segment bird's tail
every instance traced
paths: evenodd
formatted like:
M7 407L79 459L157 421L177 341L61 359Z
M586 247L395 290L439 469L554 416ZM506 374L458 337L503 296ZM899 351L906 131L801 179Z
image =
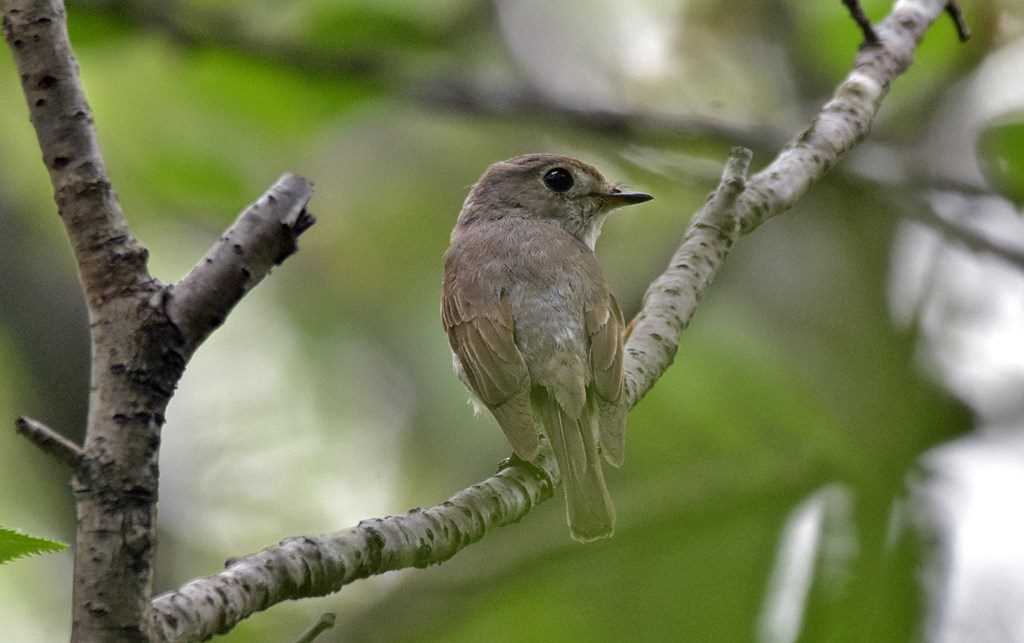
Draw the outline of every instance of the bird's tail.
M572 418L552 396L545 395L539 404L543 427L555 453L561 476L566 502L567 519L573 538L581 542L587 542L611 536L614 530L615 518L614 508L605 483L598 446L599 437L598 416L592 399L583 405L579 418Z

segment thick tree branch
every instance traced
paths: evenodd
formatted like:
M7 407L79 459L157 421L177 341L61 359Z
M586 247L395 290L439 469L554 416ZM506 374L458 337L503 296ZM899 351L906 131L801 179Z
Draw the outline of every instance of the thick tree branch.
M68 39L63 4L60 0L6 0L3 5L4 34L15 60L33 124L54 191L55 201L75 252L85 293L92 313L118 292L136 287L149 279L146 267L147 252L132 236L107 175L97 142L90 109L86 101Z
M287 173L245 210L199 263L179 282L170 288L167 304L167 313L182 335L189 353L225 320L231 309L276 266L297 250L297 238L316 221L305 209L312 194L312 185L302 177Z
M16 431L25 437L43 451L73 469L77 468L84 455L82 449L71 441L40 422L28 417L18 417L15 423Z
M693 220L667 271L652 284L627 344L628 396L634 405L672 362L680 334L738 235L755 229L763 221L792 207L796 201L866 134L890 82L910 65L913 51L927 27L946 9L942 0L898 0L891 15L878 27L879 43L859 53L855 68L809 129L787 146L771 164L743 185L751 155L745 150L733 150L720 185ZM495 527L517 521L539 503L549 498L558 479L547 455L539 467L516 461L489 479L428 510L413 510L405 515L365 521L350 529L325 536L292 538L251 556L235 560L221 573L192 581L178 590L158 596L153 603L154 631L162 641L196 641L228 630L254 612L284 600L330 593L357 579L405 567L420 567L445 561Z
M389 57L378 52L332 51L310 46L306 43L285 41L245 31L231 15L149 0L88 0L85 5L95 10L114 12L120 17L127 15L143 27L157 31L186 46L202 46L226 49L318 75L333 76L347 81L362 80L410 100L425 109L449 113L453 111L472 116L524 120L569 126L607 136L631 140L682 141L704 138L729 141L766 152L775 149L785 141L785 133L767 126L748 126L710 117L692 117L652 112L617 111L573 106L556 101L526 85L508 83L499 89L485 86L469 77L460 69L441 69L424 77L420 69L412 77ZM457 32L466 27L457 24Z
M56 203L76 256L89 314L92 355L91 388L84 449L65 441L38 424L23 418L17 428L34 442L74 467L73 486L77 516L72 626L72 641L104 642L149 641L153 563L156 540L156 506L158 486L158 453L165 410L189 357L213 326L196 308L208 305L220 321L243 294L295 249L295 238L314 221L305 211L311 188L302 178L287 176L241 217L228 236L174 291L151 278L146 268L147 250L132 236L107 176L67 33L63 3L58 0L2 0L4 33L17 65L30 114L53 188Z

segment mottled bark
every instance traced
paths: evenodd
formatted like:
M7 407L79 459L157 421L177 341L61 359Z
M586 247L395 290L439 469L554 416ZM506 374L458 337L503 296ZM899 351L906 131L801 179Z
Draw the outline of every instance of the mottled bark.
M327 535L289 538L254 555L228 561L224 572L191 581L179 589L156 597L153 602L154 641L199 641L227 631L256 611L264 610L281 601L330 594L355 581L389 571L413 567L421 568L444 562L494 528L517 522L539 503L551 497L557 482L557 465L547 447L534 465L511 459L496 475L460 492L439 505L426 509L414 509L402 515L361 521L357 526Z
M68 37L63 3L58 0L4 0L3 32L15 59L32 122L53 189L58 211L74 251L89 315L92 350L91 388L84 449L77 446L34 421L23 419L16 423L19 432L72 468L77 520L73 590L72 641L149 641L153 555L156 547L156 512L160 434L166 408L190 354L212 329L186 302L191 301L223 316L271 267L295 250L295 239L313 221L304 213L310 187L298 177L287 177L251 209L258 214L240 219L243 228L232 232L232 241L253 259L235 261L215 249L180 287L168 287L151 277L147 269L148 252L132 235L107 175ZM244 268L249 273L240 288L227 288L228 279L215 276ZM178 292L187 305L173 307Z

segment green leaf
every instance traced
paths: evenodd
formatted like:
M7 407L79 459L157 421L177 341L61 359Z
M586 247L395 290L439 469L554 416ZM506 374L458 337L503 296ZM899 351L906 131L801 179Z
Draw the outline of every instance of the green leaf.
M0 564L22 557L47 553L54 553L62 551L69 547L65 543L28 535L20 531L0 527Z
M977 152L980 166L990 185L1005 196L1018 204L1024 204L1024 111L1003 116L988 123L979 136L977 144Z

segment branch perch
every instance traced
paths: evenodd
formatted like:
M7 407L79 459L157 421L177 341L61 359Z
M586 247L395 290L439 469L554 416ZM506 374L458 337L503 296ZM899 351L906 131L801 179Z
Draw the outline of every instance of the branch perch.
M799 198L866 135L890 83L910 66L913 52L925 31L947 8L942 0L899 0L888 18L877 27L879 43L858 53L854 69L805 133L793 140L769 166L745 182L751 152L734 148L719 185L691 223L667 270L650 286L626 346L627 395L634 406L674 359L679 337L738 236L750 232L767 219L791 208ZM194 580L179 589L157 597L153 603L153 632L159 641L197 641L227 631L249 615L284 600L331 593L360 578L406 567L420 567L445 561L495 527L518 521L537 504L549 498L557 481L552 464L542 461L539 467L514 460L498 474L459 493L438 506L391 517L363 521L355 527L324 536L291 538L251 556L233 560L225 571Z
M52 456L64 464L73 469L77 468L84 455L81 447L40 422L29 417L19 417L15 422L16 431L25 437L43 451Z
M297 238L315 222L315 218L305 209L312 194L312 185L304 178L286 173L256 201L244 210L236 221L193 269L168 292L167 313L182 334L189 353L224 321L231 309L276 266L297 250Z

